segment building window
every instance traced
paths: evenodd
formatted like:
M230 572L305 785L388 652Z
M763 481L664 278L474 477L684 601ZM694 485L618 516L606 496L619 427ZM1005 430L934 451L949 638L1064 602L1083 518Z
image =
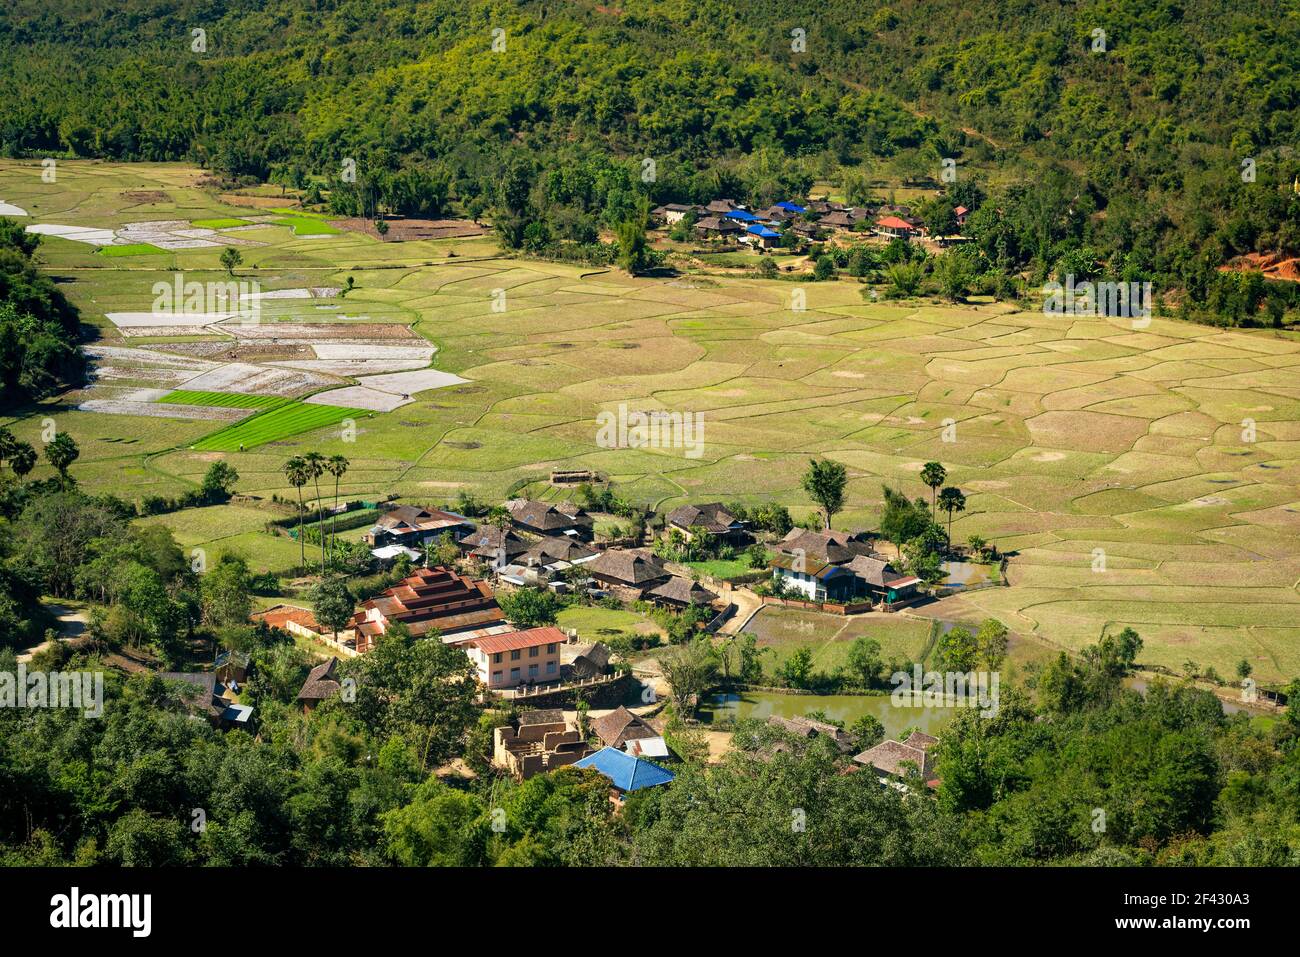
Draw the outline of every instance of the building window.
M502 653L495 653L493 656L493 663L498 664L502 662Z
M557 663L553 660L547 661L547 667L546 669L548 674L552 674L556 672Z
M520 660L521 655L519 650L512 650L510 660L515 661Z
M552 654L556 653L558 646L556 643L551 643L547 645L547 653Z
M501 670L497 670L492 673L492 678L494 682L499 681L502 677L503 672Z
M518 682L520 677L520 668L512 668L510 673L511 681L514 682Z
M538 674L538 664L530 664L528 667L528 673L530 678L536 677Z
M538 657L539 653L539 649L537 646L529 647L529 657Z

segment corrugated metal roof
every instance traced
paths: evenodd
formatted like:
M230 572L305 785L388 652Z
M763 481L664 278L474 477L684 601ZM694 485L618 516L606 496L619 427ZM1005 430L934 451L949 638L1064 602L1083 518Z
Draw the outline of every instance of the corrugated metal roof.
M607 747L574 763L575 767L592 768L609 778L613 786L624 792L630 792L671 782L675 776L672 772L611 747Z

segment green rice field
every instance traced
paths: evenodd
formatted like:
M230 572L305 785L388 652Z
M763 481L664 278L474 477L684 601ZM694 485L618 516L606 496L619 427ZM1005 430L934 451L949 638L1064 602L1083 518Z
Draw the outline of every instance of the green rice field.
M279 400L280 404L212 434L193 444L192 448L198 451L217 451L232 452L247 449L339 423L346 419L362 417L371 414L365 410L283 400Z
M268 409L285 403L285 399L274 396L208 391L192 391L183 389L174 391L156 401L165 403L227 408Z

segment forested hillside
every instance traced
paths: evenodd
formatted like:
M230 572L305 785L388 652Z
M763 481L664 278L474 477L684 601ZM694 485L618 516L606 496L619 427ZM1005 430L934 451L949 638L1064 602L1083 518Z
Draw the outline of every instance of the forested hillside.
M698 201L725 194L761 203L828 181L863 199L874 183L935 176L945 156L991 201L971 218L981 269L1038 283L1054 272L1154 282L1166 303L1194 317L1229 323L1279 322L1292 297L1216 267L1247 251L1300 254L1300 201L1292 187L1300 168L1294 149L1300 14L1285 1L1244 5L1207 0L1111 0L1065 5L987 0L885 3L838 0L634 0L606 5L570 0L385 0L200 2L19 0L0 14L0 149L9 154L196 160L226 175L322 187L339 212L490 213L509 244L551 238L590 243L599 229L621 223L644 193L651 202ZM345 157L359 164L356 188L338 181ZM639 176L646 156L657 163L653 183Z

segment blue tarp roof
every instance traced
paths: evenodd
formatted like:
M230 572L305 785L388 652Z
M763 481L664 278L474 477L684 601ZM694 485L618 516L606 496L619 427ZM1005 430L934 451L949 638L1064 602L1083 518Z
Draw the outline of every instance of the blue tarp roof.
M807 211L806 208L789 201L784 201L774 204L777 206L792 212L799 213L803 213Z
M626 792L630 792L671 782L675 776L670 772L652 763L635 757L612 747L607 747L576 762L573 766L581 768L592 768L609 778L614 787Z
M726 217L746 222L752 222L757 221L758 217L749 211L736 209L725 214Z
M746 232L752 234L765 238L780 238L780 233L765 226L756 224L748 227Z

